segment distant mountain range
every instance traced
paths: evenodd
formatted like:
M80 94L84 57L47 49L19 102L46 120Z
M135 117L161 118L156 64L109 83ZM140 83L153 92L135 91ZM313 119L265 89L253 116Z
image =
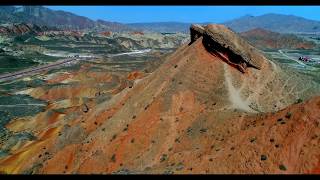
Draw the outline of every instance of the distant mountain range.
M54 27L62 29L81 30L110 31L114 32L133 31L143 31L164 32L168 33L177 32L189 33L189 28L192 23L174 22L160 22L138 23L132 23L126 24L101 20L94 21L86 17L80 16L66 11L54 10L41 6L0 6L0 23L32 23L41 26ZM320 21L311 20L293 15L271 14L266 14L259 16L252 16L248 15L223 23L222 23L237 32L242 32L257 28L261 28L275 32L286 33L307 33L320 32ZM208 24L209 22L204 23L197 23L200 24Z
M69 12L52 10L48 8L41 6L0 6L0 23L30 23L42 26L55 27L62 29L66 29L79 30L88 29L102 31L133 31L133 29L123 24L115 22L111 22L100 20L95 21L90 19L86 17L80 16Z
M128 26L132 28L144 30L148 31L159 32L165 32L169 33L178 32L189 33L190 24L191 25L192 23L173 22L172 22L152 22L148 23L133 23L125 24Z
M320 21L316 21L296 16L291 15L273 14L264 14L266 15L256 16L246 16L226 22L223 24L238 32L242 32L257 28L262 28L264 29L282 33L303 33L320 32Z
M251 16L247 15L233 20L222 23L233 30L237 32L243 32L259 28L281 33L309 33L320 32L320 21L311 20L304 18L296 16L291 15L273 14L267 14L259 16ZM136 28L141 28L147 30L161 32L165 31L172 32L188 32L189 28L192 23L170 22L157 22L153 23L141 23L127 24L128 26ZM199 24L208 24L211 22L204 22L202 23L196 23Z
M245 32L241 32L240 35L247 40L253 45L258 48L263 50L266 49L312 49L316 47L316 45L313 41L308 41L293 34L289 34L273 32L271 31L259 28L257 28Z

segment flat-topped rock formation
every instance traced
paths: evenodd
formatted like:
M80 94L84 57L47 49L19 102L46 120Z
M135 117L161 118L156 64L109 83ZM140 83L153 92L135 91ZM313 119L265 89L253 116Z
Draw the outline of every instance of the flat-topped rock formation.
M244 73L248 67L252 67L257 69L261 69L261 64L266 58L256 49L230 29L222 25L211 24L206 26L194 25L190 27L191 40L190 44L197 40L199 37L203 37L203 43L206 48L209 52L219 56L226 62L232 66L235 67Z

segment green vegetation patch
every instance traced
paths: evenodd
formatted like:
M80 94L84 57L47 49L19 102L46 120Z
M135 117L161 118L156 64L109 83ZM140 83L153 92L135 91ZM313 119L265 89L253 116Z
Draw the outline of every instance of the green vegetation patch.
M45 101L35 99L27 95L8 95L6 96L0 96L0 128L7 124L10 120L18 117L31 116L43 111L44 111L47 104Z
M30 81L17 80L19 81L13 81L12 83L4 82L0 83L0 89L3 91L9 91L11 92L20 91L26 88L29 88L41 86L45 84L45 81L40 79L34 79Z
M4 73L13 72L34 66L38 65L39 63L32 61L32 60L20 57L18 57L10 55L4 55L0 54L0 63L1 65L0 70L0 74Z

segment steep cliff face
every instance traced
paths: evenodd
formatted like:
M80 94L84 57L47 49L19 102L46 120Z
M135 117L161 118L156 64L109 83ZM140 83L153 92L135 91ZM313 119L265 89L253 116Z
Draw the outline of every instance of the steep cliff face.
M28 131L34 135L35 139L18 145L10 150L10 154L0 159L0 171L6 173L167 173L306 173L319 171L319 123L320 115L318 98L289 107L299 98L306 99L319 94L319 86L306 76L284 71L278 66L253 49L224 27L215 25L208 25L208 34L192 29L192 42L184 45L168 56L158 68L148 75L136 72L128 75L127 79L135 81L128 86L123 83L107 91L114 93L111 99L95 104L94 100L86 102L86 105L75 106L63 112L53 112L49 109L60 104L56 103L50 105L47 111L42 112L26 121L18 120L7 125L9 129L16 131ZM42 99L59 99L59 96L66 95L71 99L75 96L80 96L83 92L74 87L72 91L65 89L46 90L41 88ZM244 73L238 68L234 68L223 58L225 52L232 63L239 61L248 63ZM107 78L100 77L99 81L112 81L113 77ZM219 44L221 48L205 44L207 38L210 44ZM258 64L256 68L248 66L253 61ZM37 95L37 90L30 90L30 94ZM86 93L95 96L89 89ZM234 61L233 57L242 57ZM79 71L81 78L83 71ZM303 82L304 86L297 86Z
M190 44L191 44L197 40L199 38L204 35L205 30L203 26L195 24L193 24L192 26L191 24L190 31L191 40Z

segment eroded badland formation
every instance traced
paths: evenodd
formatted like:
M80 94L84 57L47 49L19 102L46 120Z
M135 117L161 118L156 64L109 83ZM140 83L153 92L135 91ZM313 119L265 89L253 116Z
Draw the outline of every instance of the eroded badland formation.
M277 64L268 59L258 50L225 26L212 24L205 26L195 25L191 26L191 42L184 45L168 56L160 66L151 72L134 72L125 77L120 77L113 73L103 72L97 73L89 71L87 66L82 66L79 71L71 74L63 74L49 78L48 83L71 81L78 82L74 87L46 88L30 88L27 93L34 97L52 102L45 110L32 117L16 119L5 126L13 132L27 131L36 138L15 144L10 150L10 154L0 159L0 172L6 173L213 173L320 173L320 106L319 85L313 82L309 77L283 69ZM103 93L109 93L110 97L101 101L98 97ZM82 96L92 97L87 101L82 100ZM64 111L52 111L64 107ZM305 102L296 102L303 98ZM102 83L106 86L97 86Z

